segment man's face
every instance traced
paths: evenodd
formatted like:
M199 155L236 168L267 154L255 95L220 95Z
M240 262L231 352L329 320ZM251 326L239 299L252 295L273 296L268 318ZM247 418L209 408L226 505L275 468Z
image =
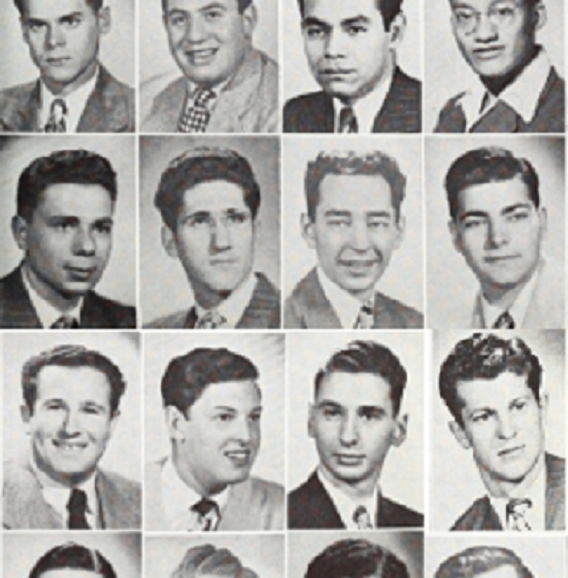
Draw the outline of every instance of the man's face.
M352 175L326 175L320 185L320 196L316 211L315 221L311 222L304 216L304 236L309 246L316 249L319 264L328 277L343 289L361 300L369 298L373 293L375 283L381 278L389 263L392 254L402 241L404 225L402 218L397 222L396 213L392 203L390 186L382 176Z
M322 381L314 405L310 408L309 433L315 440L321 464L337 482L350 485L370 483L375 484L379 477L386 457L391 445L399 445L404 441L406 433L406 417L394 416L389 383L381 377L366 373L346 373L338 372L327 375Z
M198 85L210 87L223 82L233 75L241 64L248 49L251 45L252 35L256 21L256 13L252 3L243 12L239 13L237 0L168 0L164 21L168 36L170 50L180 69L187 78Z
M26 10L20 21L24 39L28 45L32 60L39 69L42 78L50 89L57 93L66 94L89 79L95 70L98 56L100 35L106 33L110 28L110 14L108 8L103 8L97 13L87 4L86 0L26 0Z
M546 227L546 213L543 208L537 209L530 198L528 189L518 176L508 181L492 182L471 186L459 192L457 218L449 224L455 247L464 257L467 263L477 277L486 295L490 297L495 290L510 290L527 281L535 270L540 259L541 245Z
M256 225L252 218L250 210L245 203L243 190L239 185L222 180L199 183L185 192L182 206L177 221L177 229L174 234L168 227L163 227L163 239L165 248L170 255L180 259L196 295L209 302L202 305L215 305L220 300L225 298L243 282L252 271Z
M25 264L33 285L44 298L57 302L57 298L71 298L83 295L97 284L103 273L110 255L112 243L112 230L114 206L108 191L100 185L60 183L51 185L44 191L29 223L19 216L15 218L13 224L14 234L19 247L25 251Z
M458 394L463 406L461 412L463 427L454 422L452 426L453 433L464 448L473 450L473 456L482 477L489 485L494 484L501 488L509 488L520 484L535 468L544 450L545 422L545 397L539 404L527 383L527 377L506 371L493 379L477 379L457 383Z
M328 94L347 101L355 100L365 95L374 89L380 80L392 70L392 52L401 32L402 24L393 22L389 31L385 31L383 18L375 0L306 0L302 24L305 50L310 68L315 79Z
M183 417L178 420L177 434L183 437L184 443L179 445L180 451L180 459L184 461L185 465L205 495L218 493L228 485L242 481L248 478L259 448L261 439L260 418L262 409L260 390L253 380L244 380L210 384L204 391L201 396L189 409L187 418Z
M97 369L87 366L78 367L46 366L40 370L38 377L37 396L32 413L27 406L22 406L22 416L28 427L35 463L42 472L59 483L70 485L83 480L94 471L106 448L116 422L116 416L111 415L110 400L110 385L106 375Z
M453 13L452 23L453 32L463 57L478 75L486 77L502 77L526 62L535 47L535 30L543 24L542 6L532 9L528 8L529 0L450 0ZM476 23L472 30L467 30L460 27L460 22Z

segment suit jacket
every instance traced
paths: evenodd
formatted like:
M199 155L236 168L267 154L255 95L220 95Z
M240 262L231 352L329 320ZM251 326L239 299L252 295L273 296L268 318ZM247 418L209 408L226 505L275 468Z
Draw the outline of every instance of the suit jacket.
M104 66L100 65L99 71L94 90L88 98L77 127L77 132L101 133L106 132L134 132L135 128L134 95L133 89L120 82L109 73ZM6 89L0 92L0 130L7 132L41 132L37 125L37 116L40 105L40 85L39 80Z
M563 133L565 129L565 83L558 75L556 70L552 68L541 93L534 117L528 124L519 116L515 127L511 127L511 132L532 133ZM455 133L466 133L466 120L463 110L460 105L460 101L466 92L462 92L448 101L440 112L434 132ZM471 132L477 132L473 125Z
M276 132L278 128L278 67L275 61L262 52L250 48L240 67L219 94L206 129L206 133L247 133ZM156 95L156 79L151 79L141 87L142 128L143 132L177 132L178 122L184 111L187 95L188 84L186 78L182 76L168 85Z
M21 277L22 273L20 266L0 280L0 328L20 329L43 328L34 309ZM83 305L81 311L80 324L81 328L112 329L121 328L136 328L136 313L134 308L103 297L92 291L88 291L84 298Z
M546 476L545 517L545 529L550 530L565 530L565 460L547 453L545 459ZM486 496L475 501L469 509L456 521L450 530L457 531L503 530L499 517L491 505L489 497Z
M3 497L3 524L5 529L61 529L67 527L59 515L43 498L40 484L29 464L22 461L12 461L4 463ZM101 527L107 529L141 529L141 488L139 484L114 473L97 470L95 486L99 502L99 518Z
M308 328L313 329L341 329L340 321L331 304L325 295L317 277L316 270L312 269L296 286L286 301L284 311L284 326L288 329ZM418 311L380 293L376 293L374 307L374 328L385 329L420 328L424 326L423 316Z
M253 477L249 477L244 481L230 485L228 500L221 513L218 531L253 531L282 530L284 526L284 489L280 485ZM144 494L145 504L144 517L146 530L155 531L165 531L169 530L165 515L161 483L161 472L166 458L146 465Z
M281 324L280 305L280 295L278 291L262 273L256 273L257 281L252 297L236 327L238 329L271 329L280 328ZM149 328L168 329L194 329L197 322L197 315L194 306L189 311L185 310L157 319L145 326Z
M396 67L391 85L382 107L378 111L373 124L372 133L415 133L421 131L421 83L405 74L400 68ZM334 114L333 99L324 91L297 96L289 101L284 106L284 132L315 133L334 133Z
M304 483L290 493L288 497L288 529L340 529L345 527L339 515L331 498L320 481L315 471ZM423 527L424 521L421 514L380 495L379 502L379 508L375 522L376 528L393 527Z

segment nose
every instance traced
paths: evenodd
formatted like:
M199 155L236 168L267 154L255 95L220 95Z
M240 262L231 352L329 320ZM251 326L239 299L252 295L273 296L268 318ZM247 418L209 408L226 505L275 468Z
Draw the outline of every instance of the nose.
M80 431L79 422L79 413L72 409L67 409L65 412L62 424L61 430L67 437L71 437L75 435Z
M56 25L50 25L47 30L46 39L46 44L49 49L53 49L57 47L65 45L65 36L64 32L60 26Z
M510 415L506 414L499 417L497 421L497 434L499 438L504 439L509 439L513 438L516 434L517 430L515 422L513 418Z
M361 252L365 252L371 247L369 236L368 228L365 222L354 220L350 228L351 235L350 240L350 246L355 250Z
M194 44L202 42L206 37L206 31L205 26L200 16L198 16L189 20L186 25L185 37L184 39L189 43Z
M488 248L492 248L499 247L507 243L509 239L509 235L508 231L507 224L498 220L490 220L488 223L486 244Z
M252 441L258 437L259 425L257 421L254 421L245 416L236 420L234 433L234 437L240 441L244 445L250 445Z
M344 56L345 49L344 48L344 36L341 31L331 30L328 35L326 40L325 51L326 57L331 59L340 57Z
M213 247L216 251L226 249L231 247L231 236L227 221L221 218L215 218L214 223L211 230L212 242Z
M347 447L351 447L357 444L359 439L358 432L358 425L355 417L349 416L345 416L342 421L340 433L340 441L343 446Z
M82 228L78 228L75 234L73 242L73 250L74 254L79 255L94 255L96 251L96 243L93 236L93 233L89 230Z
M489 15L484 13L477 14L476 26L474 32L475 38L477 41L484 42L490 41L495 39L497 35L497 28L491 20Z

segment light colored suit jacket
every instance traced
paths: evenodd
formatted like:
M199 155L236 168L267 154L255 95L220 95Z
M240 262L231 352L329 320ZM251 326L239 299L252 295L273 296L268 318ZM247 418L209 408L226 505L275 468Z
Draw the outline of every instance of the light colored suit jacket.
M261 133L276 132L278 128L278 67L275 61L262 52L251 48L245 57L243 63L217 97L206 131L208 133ZM180 77L165 87L156 96L156 91L160 84L160 79L151 79L141 86L141 130L145 132L177 132L177 127L186 102L188 85L186 77Z
M3 496L3 524L5 529L62 529L66 527L60 516L43 498L40 484L29 464L23 461L11 461L4 463ZM141 529L141 488L139 484L112 472L97 470L95 485L100 507L99 517L101 527L107 529Z
M253 477L249 477L245 481L230 485L228 500L221 513L220 521L217 530L222 531L253 531L282 530L284 526L284 489L280 485ZM161 470L167 458L146 465L144 501L145 499L144 519L145 529L152 531L166 531L170 529L167 524L163 502L161 479Z

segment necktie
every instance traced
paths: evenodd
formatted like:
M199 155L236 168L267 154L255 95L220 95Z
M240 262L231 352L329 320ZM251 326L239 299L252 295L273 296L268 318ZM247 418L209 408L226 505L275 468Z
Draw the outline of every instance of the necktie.
M532 507L532 503L530 499L512 499L507 503L506 510L506 516L508 529L519 531L532 531L530 526L525 518L525 512Z
M211 310L206 312L205 314L200 317L197 323L197 329L216 329L221 327L227 323L226 319L215 310Z
M220 515L218 506L216 502L207 498L203 498L199 501L190 508L190 510L198 514L198 527L194 529L202 531L215 531L220 519Z
M498 101L496 105L485 114L470 128L470 132L478 132L491 133L500 132L504 133L517 132L520 119L519 115L509 106L502 101Z
M53 101L50 108L50 116L45 128L45 133L66 133L66 121L67 107L66 102L62 99L58 98Z
M183 115L178 124L178 132L187 133L201 133L205 132L207 126L211 115L207 107L208 102L215 97L215 93L211 90L207 89L202 89L197 92L192 102L190 101Z
M87 500L86 493L82 490L74 488L71 493L69 500L67 504L67 509L69 513L68 526L71 529L90 529L86 519L86 514Z
M495 329L515 329L515 322L513 318L508 311L504 311L496 320L492 328Z
M77 320L71 316L63 315L57 319L50 327L52 329L75 329L79 328L79 324Z
M339 133L358 133L358 123L353 108L349 106L343 106L340 112L339 119Z
M373 306L371 302L364 302L361 307L355 324L355 328L360 329L369 329L373 328L374 321L374 317Z
M358 506L355 510L353 514L353 521L356 523L359 530L372 529L373 527L370 515L366 508L363 506Z

